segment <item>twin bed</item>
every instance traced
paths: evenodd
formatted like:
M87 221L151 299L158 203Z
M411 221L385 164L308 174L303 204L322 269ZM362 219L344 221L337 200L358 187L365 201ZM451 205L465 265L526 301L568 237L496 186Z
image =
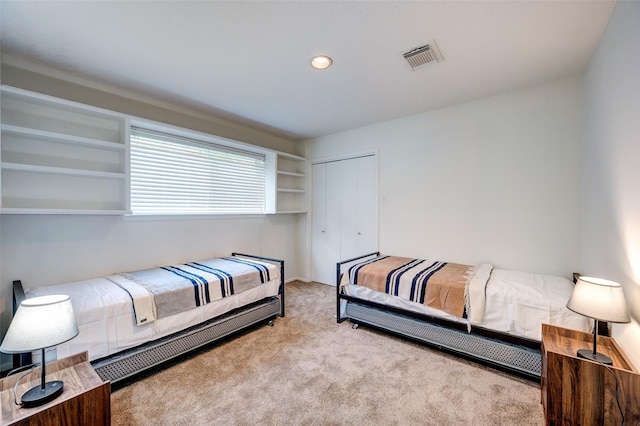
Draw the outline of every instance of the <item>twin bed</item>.
M272 323L275 316L285 316L284 264L282 260L236 253L231 256L120 274L78 282L33 288L23 291L20 281L14 282L14 294L19 305L21 295L28 298L52 294L70 295L80 334L75 338L54 348L57 359L88 350L89 359L100 376L115 383L197 348L259 323Z
M337 321L351 320L356 327L361 323L399 335L536 380L540 378L541 370L540 347L542 323L590 332L593 323L587 318L569 311L565 306L574 286L571 281L561 277L498 269L488 264L471 266L423 259L383 256L378 252L336 263Z
M591 326L590 320L565 309L574 284L566 278L498 269L488 264L470 266L444 262L381 255L377 252L340 262L336 266L336 306L338 323L348 319L356 326L361 323L399 335L536 380L541 376L540 348L541 324L546 323L588 332ZM19 281L13 283L17 304L22 297L34 297L50 294L66 294L71 297L80 332L77 337L55 348L57 358L88 350L90 360L100 376L115 383L200 347L262 322L272 322L275 317L285 315L284 264L283 260L234 253L226 257L125 273L79 282L34 288L24 292Z

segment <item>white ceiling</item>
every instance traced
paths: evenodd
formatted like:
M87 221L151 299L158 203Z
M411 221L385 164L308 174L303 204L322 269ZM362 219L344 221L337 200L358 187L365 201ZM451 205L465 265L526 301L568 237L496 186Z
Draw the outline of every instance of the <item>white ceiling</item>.
M319 136L473 100L581 73L598 43L615 2L607 1L163 1L54 1L41 2L1 0L2 53L84 76L94 81L227 116L295 139ZM445 60L412 72L401 53L435 40ZM320 53L331 55L335 65L322 72L309 67L310 57Z

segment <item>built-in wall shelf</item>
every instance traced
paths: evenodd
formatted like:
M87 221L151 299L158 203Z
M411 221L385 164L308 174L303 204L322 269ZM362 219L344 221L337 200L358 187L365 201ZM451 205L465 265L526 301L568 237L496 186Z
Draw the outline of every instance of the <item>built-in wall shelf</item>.
M107 172L79 169L57 167L43 166L26 164L2 162L0 165L3 170L8 170L21 171L35 173L56 174L78 176L93 177L119 179L126 179L126 174L122 173Z
M1 127L3 134L26 137L29 137L72 145L86 146L93 145L105 149L109 149L117 151L124 151L126 147L122 143L118 143L84 137L70 135L21 127L4 124Z
M128 176L128 119L121 114L53 97L2 85L0 168L1 172L1 212L15 214L122 214L127 212Z
M302 189L298 189L282 188L278 188L277 190L278 192L293 193L298 193L302 194L307 192L306 191Z
M269 192L273 195L267 200L267 212L278 214L307 213L307 201L306 158L301 156L282 152L275 152L267 158L267 167L274 172L268 181L268 185L272 188Z
M303 173L294 172L280 171L280 169L277 173L279 174L277 175L288 176L300 177L304 178L306 175Z
M2 214L12 214L23 215L27 214L32 215L124 215L130 212L123 210L119 211L111 209L110 210L88 209L71 209L67 207L59 209L49 208L50 209L38 207L40 208L29 209L27 208L2 208Z
M66 100L3 85L1 89L0 198L0 214L107 214L120 215L130 213L129 190L129 140L131 123L141 121L138 118ZM265 153L267 172L267 192L266 211L270 214L307 213L307 162L305 157L285 152L269 150L259 151Z

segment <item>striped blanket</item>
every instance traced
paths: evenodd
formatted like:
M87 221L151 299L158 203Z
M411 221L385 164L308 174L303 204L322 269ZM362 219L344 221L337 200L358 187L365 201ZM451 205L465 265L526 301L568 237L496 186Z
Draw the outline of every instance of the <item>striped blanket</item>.
M465 265L420 259L389 256L382 256L351 266L348 271L348 279L351 284L364 286L376 291L385 293L435 308L459 317L464 317L468 307L467 286L475 271L474 267Z
M134 309L138 325L168 316L231 296L261 285L273 279L279 279L280 271L275 265L237 257L225 257L133 272L123 273L107 278L127 291L134 301Z

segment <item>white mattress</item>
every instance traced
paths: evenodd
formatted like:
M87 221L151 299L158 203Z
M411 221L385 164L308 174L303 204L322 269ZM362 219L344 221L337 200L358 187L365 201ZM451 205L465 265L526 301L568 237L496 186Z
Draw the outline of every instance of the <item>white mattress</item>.
M541 341L541 324L544 323L587 332L591 332L593 328L593 320L573 312L566 308L566 304L572 292L574 284L566 278L546 275L498 269L494 269L486 288L486 309L481 326L514 335L527 337Z
M520 337L524 337L541 341L541 324L545 323L587 332L592 332L593 323L590 319L566 309L566 305L573 288L573 283L566 278L523 272L497 269L493 268L486 286L485 299L485 309L482 321L474 325ZM384 293L375 291L363 286L348 284L343 286L344 294L373 301L405 310L420 313L469 325L469 321L419 303L409 301Z
M125 290L105 278L99 278L90 280L29 289L25 291L27 298L51 294L65 294L70 296L79 329L79 335L70 341L55 347L57 359L87 350L90 360L98 359L121 351L171 334L264 298L277 295L280 284L279 278L238 294L139 326L136 323L131 297ZM55 357L47 353L47 359Z

